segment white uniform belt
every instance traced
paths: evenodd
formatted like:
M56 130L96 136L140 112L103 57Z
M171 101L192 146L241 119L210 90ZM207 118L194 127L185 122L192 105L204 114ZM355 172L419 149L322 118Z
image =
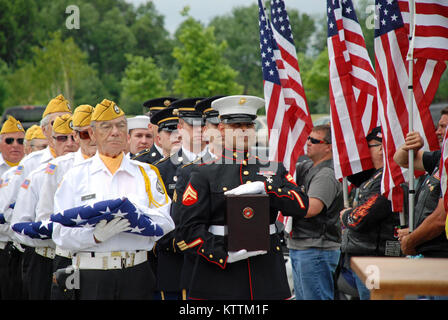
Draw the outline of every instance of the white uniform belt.
M115 252L81 252L75 253L72 259L72 264L80 269L110 270L111 269L120 269L132 267L140 264L148 260L147 251L117 251Z
M56 255L71 259L72 257L72 255L70 251L61 249L60 247L56 246L55 253Z
M224 236L228 234L228 229L227 225L210 225L208 229L209 232L215 235L222 236ZM276 233L276 228L275 224L270 224L269 227L269 232L271 235Z
M6 246L8 242L0 241L0 249L5 249Z
M54 259L55 255L55 249L50 247L36 247L35 250L36 253L42 256L52 259Z

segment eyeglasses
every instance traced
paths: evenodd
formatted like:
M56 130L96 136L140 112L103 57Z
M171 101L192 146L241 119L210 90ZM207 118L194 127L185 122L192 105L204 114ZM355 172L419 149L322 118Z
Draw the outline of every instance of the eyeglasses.
M76 131L78 134L80 138L80 139L85 140L90 139L90 136L88 131L87 130L85 131Z
M328 143L322 140L316 139L310 136L306 139L309 141L313 144L328 144Z
M10 145L14 143L14 141L17 141L18 144L23 145L24 141L24 138L16 138L18 139L12 138L5 138L5 140L4 140L6 144Z
M382 144L371 144L373 145L368 145L369 148L374 147L382 146Z
M66 142L68 139L68 137L71 137L72 141L75 141L74 137L71 135L67 136L56 136L58 137L53 136L53 140L54 139L59 142L62 143Z

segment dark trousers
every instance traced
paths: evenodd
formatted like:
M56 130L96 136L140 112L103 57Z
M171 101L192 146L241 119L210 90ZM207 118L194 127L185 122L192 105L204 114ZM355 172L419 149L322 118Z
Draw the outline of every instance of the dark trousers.
M20 300L28 298L23 289L22 278L22 257L23 253L13 246L10 241L4 250L0 250L0 300Z
M65 288L60 288L57 284L55 279L53 277L53 280L51 286L51 300L69 300L73 299L74 296L64 291ZM56 255L54 259L53 260L53 273L57 271L58 269L62 269L66 268L72 264L72 262L71 258L64 257L62 256Z
M113 270L80 270L80 281L79 300L93 300L97 299L108 300L152 300L154 296L155 282L155 277L150 265L149 260L136 266L128 268Z
M49 300L51 293L52 276L53 266L53 259L44 257L35 252L30 254L29 264L26 269L26 284L30 300Z

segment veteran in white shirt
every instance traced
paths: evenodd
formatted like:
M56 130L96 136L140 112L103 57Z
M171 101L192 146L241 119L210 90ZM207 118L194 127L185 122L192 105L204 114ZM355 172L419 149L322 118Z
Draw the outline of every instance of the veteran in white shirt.
M95 107L89 132L92 138L97 143L98 153L91 158L76 165L66 173L55 195L53 211L58 212L85 205L92 205L97 202L127 197L140 213L147 216L164 231L162 236L175 228L169 213L171 203L157 169L147 164L127 159L122 151L126 149L127 124L124 112L112 101L105 99ZM94 226L68 227L56 222L53 225L53 241L64 250L69 250L74 253L73 266L80 272L79 299L152 299L155 285L155 279L148 260L147 251L151 250L160 236L145 236L127 232L131 223L124 217L107 222L101 221Z

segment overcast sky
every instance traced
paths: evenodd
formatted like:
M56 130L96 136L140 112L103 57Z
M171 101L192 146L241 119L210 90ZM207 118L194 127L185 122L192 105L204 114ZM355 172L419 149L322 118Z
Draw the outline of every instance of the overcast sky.
M242 6L248 6L253 3L257 3L257 0L152 0L155 4L157 11L165 16L165 28L172 33L174 32L179 24L183 19L179 13L186 5L190 5L190 14L202 22L206 24L215 16L231 13L233 7ZM326 12L326 0L285 0L286 9L293 8L298 10L303 13L324 15ZM147 0L125 0L128 2L132 3L137 6L140 4L147 2Z

